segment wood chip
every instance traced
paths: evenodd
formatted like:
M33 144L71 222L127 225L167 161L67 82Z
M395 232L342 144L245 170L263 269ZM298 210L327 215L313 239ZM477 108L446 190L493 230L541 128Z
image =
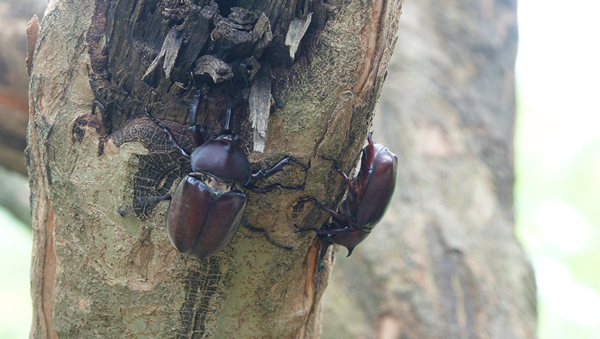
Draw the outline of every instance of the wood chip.
M290 56L293 62L295 54L301 41L305 34L311 22L312 18L312 12L310 12L305 19L301 19L295 18L290 24L286 37L285 41L285 45L290 47Z
M207 74L213 79L214 83L220 83L232 79L234 75L231 66L223 61L212 55L202 55L196 62L196 66L193 73L199 75L203 74Z
M250 114L249 118L253 128L254 128L254 152L263 152L266 141L266 134L268 126L268 122L272 100L271 89L271 69L269 64L263 64L252 82L251 87L249 101Z
M169 79L172 70L183 40L183 36L180 31L172 27L166 37L160 52L153 61L146 72L142 78L144 80L157 68L160 63L164 60L163 65L163 69L165 73L166 78Z
M267 16L262 12L261 15L256 23L252 32L253 40L255 44L253 54L254 57L259 58L262 54L265 48L269 46L273 39L270 22Z

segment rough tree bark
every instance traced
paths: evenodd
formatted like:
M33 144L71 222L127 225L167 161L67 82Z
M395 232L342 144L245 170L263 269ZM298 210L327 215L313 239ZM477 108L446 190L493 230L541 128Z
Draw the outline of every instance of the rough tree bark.
M437 1L425 0L405 3L396 46L374 123L374 135L399 156L399 178L393 202L386 216L370 237L353 252L352 257L337 259L324 299L323 338L497 338L536 338L536 291L533 271L514 235L513 202L513 181L514 67L517 45L516 1L480 0Z
M50 1L37 42L30 84L28 142L27 152L33 214L34 242L32 269L32 296L35 303L32 338L160 338L314 338L319 336L323 294L330 271L331 256L326 257L327 269L319 274L315 268L320 243L313 233L294 233L295 226L310 227L322 224L328 217L312 206L296 204L300 196L310 195L337 205L346 189L328 162L320 161L319 154L337 158L348 173L358 160L386 72L398 25L401 1L239 1L102 0ZM168 241L164 226L168 203L141 206L135 198L168 193L189 169L189 163L174 150L164 134L144 116L144 108L166 123L187 149L192 145L184 127L192 101L198 90L202 99L199 121L211 131L219 131L225 106L222 93L243 93L249 100L234 107L234 129L255 168L264 168L288 154L313 165L306 173L293 166L258 185L281 182L307 185L304 192L273 192L267 195L249 193L245 218L254 226L264 228L275 242L292 247L288 252L271 244L263 236L241 227L230 245L222 252L202 262L177 252ZM192 69L197 76L197 86L189 79ZM123 218L118 209L131 212ZM267 130L263 125L270 111ZM255 119L254 130L247 117Z

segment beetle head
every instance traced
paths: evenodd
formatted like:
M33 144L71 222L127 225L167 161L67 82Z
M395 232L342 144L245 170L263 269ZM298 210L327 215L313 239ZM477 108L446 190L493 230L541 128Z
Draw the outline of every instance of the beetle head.
M222 180L235 182L244 186L248 184L251 178L252 172L249 160L243 151L237 144L235 140L235 136L230 134L221 134L216 139L211 140L196 148L191 155L191 164L193 172L201 172Z

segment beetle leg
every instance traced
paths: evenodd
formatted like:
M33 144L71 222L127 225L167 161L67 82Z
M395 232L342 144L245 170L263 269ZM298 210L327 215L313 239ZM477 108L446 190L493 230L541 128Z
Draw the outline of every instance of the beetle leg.
M315 232L320 235L324 235L333 237L333 236L342 234L346 234L350 233L350 229L347 227L343 227L345 228L337 229L317 229Z
M321 238L321 243L322 245L321 250L318 261L318 272L321 272L325 267L323 263L324 257L329 247L329 246L333 245L333 241L331 240L332 236L328 234L328 236Z
M145 197L137 197L135 198L137 203L142 204L149 204L156 203L167 200L171 200L172 195L168 194L170 195L159 196Z
M298 233L299 233L307 231L314 231L316 232L320 229L314 228L301 228L297 225L295 224L294 226L296 227L296 231L293 232Z
M173 143L175 148L179 150L182 155L188 158L190 158L190 154L182 148L181 148L172 132L165 126L150 114L147 110L148 109L144 109L146 115L166 133L168 134L169 138Z
M264 178L271 176L276 173L283 170L284 166L285 166L293 162L297 164L302 167L305 171L310 168L310 164L306 165L302 163L298 160L294 158L290 157L283 157L280 161L270 168L266 170L258 169L260 170L253 171L252 176L252 180L256 180Z
M345 217L341 214L331 209L320 202L314 198L310 197L305 197L307 198L300 199L298 202L299 204L304 203L311 201L315 203L315 205L324 211L331 215L332 218L337 222L341 224L342 224L346 221L346 217Z
M322 159L331 161L333 162L332 166L338 173L341 176L348 186L350 191L354 194L356 194L357 190L351 182L347 175L346 175L338 165L338 163L335 159L323 156L320 156Z
M249 190L256 193L267 193L275 189L279 189L279 190L283 189L290 190L304 190L305 186L305 184L303 184L299 186L291 186L283 185L276 183L263 188L261 188L256 186L252 184L249 184L245 186L244 187Z
M295 225L296 229L295 233L296 232L314 231L318 234L321 241L322 246L320 254L318 260L318 271L321 272L324 268L323 260L329 246L334 244L332 240L333 236L332 234L329 234L321 236L319 232L321 231L321 229L313 228L300 228L299 226Z
M242 218L241 220L245 227L249 229L251 231L257 233L261 233L267 240L269 242L277 247L287 250L292 250L292 247L288 246L282 245L276 242L271 238L266 230L252 226L249 222Z
M339 229L326 229L320 228L322 229L314 228L301 228L296 225L294 226L298 229L294 232L315 231L318 235L322 235L326 237L326 238L330 238L336 235L344 234L348 234L351 230L347 227L346 227Z
M302 163L298 160L294 158L290 157L285 157L272 167L268 169L263 171L262 169L253 171L252 176L252 180L262 179L271 176L276 173L282 171L285 166L293 162L300 166L305 170L307 170L310 168L310 164L306 165ZM260 188L252 184L249 184L244 187L256 193L266 193L271 191L275 189L298 190L304 190L305 184L297 186L289 186L276 183L263 188Z
M106 110L104 105L99 101L98 100L94 100L91 107L91 113L94 114L95 114L96 110L97 107L101 113L102 117L104 115Z

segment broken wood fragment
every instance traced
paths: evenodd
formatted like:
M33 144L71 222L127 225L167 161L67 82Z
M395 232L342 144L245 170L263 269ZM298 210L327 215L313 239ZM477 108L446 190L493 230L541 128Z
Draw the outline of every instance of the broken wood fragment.
M254 130L254 152L263 152L266 141L266 135L272 99L271 90L271 72L269 64L265 64L259 71L252 82L249 99L250 114L249 119Z
M212 55L202 55L196 62L196 66L193 73L197 75L209 75L212 79L214 83L221 83L228 80L232 79L234 75L231 66L223 61Z
M163 69L165 73L165 76L168 80L175 63L183 38L181 32L177 29L173 27L167 35L163 44L160 52L148 68L148 69L142 78L144 80L155 70L160 63L164 60L163 65Z
M253 54L254 57L259 58L262 54L265 48L269 46L273 40L273 36L269 19L267 17L263 12L256 23L252 32L253 40L255 44Z
M214 19L215 27L211 34L211 38L214 43L214 47L215 51L227 51L227 56L234 56L240 58L248 57L253 52L254 48L252 30L252 26L258 21L258 15L251 11L244 8L234 7L228 17L224 18L217 14Z
M301 19L295 18L290 24L286 37L285 41L285 45L290 47L289 51L290 53L290 57L293 61L295 57L295 54L301 41L305 34L311 22L312 18L312 12L307 15L306 19Z

